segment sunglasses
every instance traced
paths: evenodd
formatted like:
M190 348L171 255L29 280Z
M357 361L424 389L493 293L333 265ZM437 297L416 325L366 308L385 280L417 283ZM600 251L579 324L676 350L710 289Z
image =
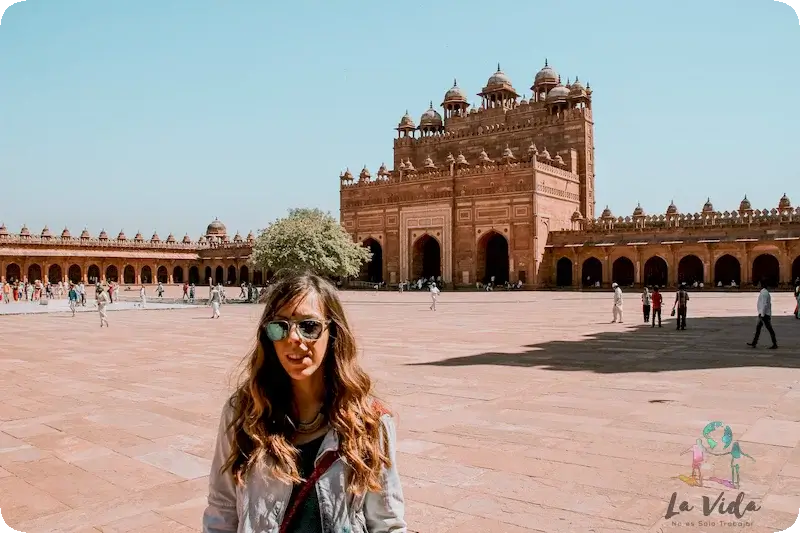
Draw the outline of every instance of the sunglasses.
M299 336L305 340L310 341L315 341L319 339L331 320L304 319L296 321L282 319L280 320L273 320L265 324L263 328L268 338L274 342L282 340L288 337L292 327L296 327Z

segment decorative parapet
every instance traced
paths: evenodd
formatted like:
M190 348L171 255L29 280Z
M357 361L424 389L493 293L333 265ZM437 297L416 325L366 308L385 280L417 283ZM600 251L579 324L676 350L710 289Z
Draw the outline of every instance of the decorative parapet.
M213 241L209 240L194 242L141 241L129 240L90 238L58 238L13 234L0 235L0 246L21 244L27 246L66 247L118 249L155 250L180 250L195 251L207 249L227 248L231 249L238 248L250 248L253 243L245 242L235 242Z

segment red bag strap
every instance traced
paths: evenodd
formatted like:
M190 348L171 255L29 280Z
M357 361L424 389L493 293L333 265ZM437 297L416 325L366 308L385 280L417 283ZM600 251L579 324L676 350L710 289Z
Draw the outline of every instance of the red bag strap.
M318 479L329 469L339 456L338 451L328 451L318 462L312 473L304 483L297 495L291 507L285 514L280 527L280 533L285 533L300 508L308 497L311 490L313 490Z

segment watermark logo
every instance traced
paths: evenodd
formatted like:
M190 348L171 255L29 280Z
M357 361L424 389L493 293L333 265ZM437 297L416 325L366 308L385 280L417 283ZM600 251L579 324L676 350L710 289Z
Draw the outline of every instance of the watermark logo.
M672 493L664 518L685 525L698 525L714 527L720 525L751 525L746 517L747 513L757 511L761 508L755 501L747 500L745 494L742 490L732 499L726 494L725 489L740 490L742 468L745 463L755 462L754 458L743 450L739 442L735 440L732 429L722 421L712 421L705 425L693 445L681 453L691 458L691 473L677 475L678 479L690 486L707 488L719 485L722 489L716 499L706 495L693 505L687 498L679 498L678 492ZM717 463L721 460L724 467L723 473L706 477L703 470L710 470L710 462L711 458L718 458ZM684 523L678 516L685 512L688 516L702 511L703 519L698 524L691 520Z

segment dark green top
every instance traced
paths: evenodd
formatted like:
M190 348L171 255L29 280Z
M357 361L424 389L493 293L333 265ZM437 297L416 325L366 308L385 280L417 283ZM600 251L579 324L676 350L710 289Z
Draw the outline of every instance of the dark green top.
M311 489L307 498L298 510L288 531L292 533L322 533L322 527L318 497L316 490ZM306 479L312 474L316 457L325 435L297 447L300 452L299 467L301 478ZM287 510L291 508L302 486L302 483L294 486Z

